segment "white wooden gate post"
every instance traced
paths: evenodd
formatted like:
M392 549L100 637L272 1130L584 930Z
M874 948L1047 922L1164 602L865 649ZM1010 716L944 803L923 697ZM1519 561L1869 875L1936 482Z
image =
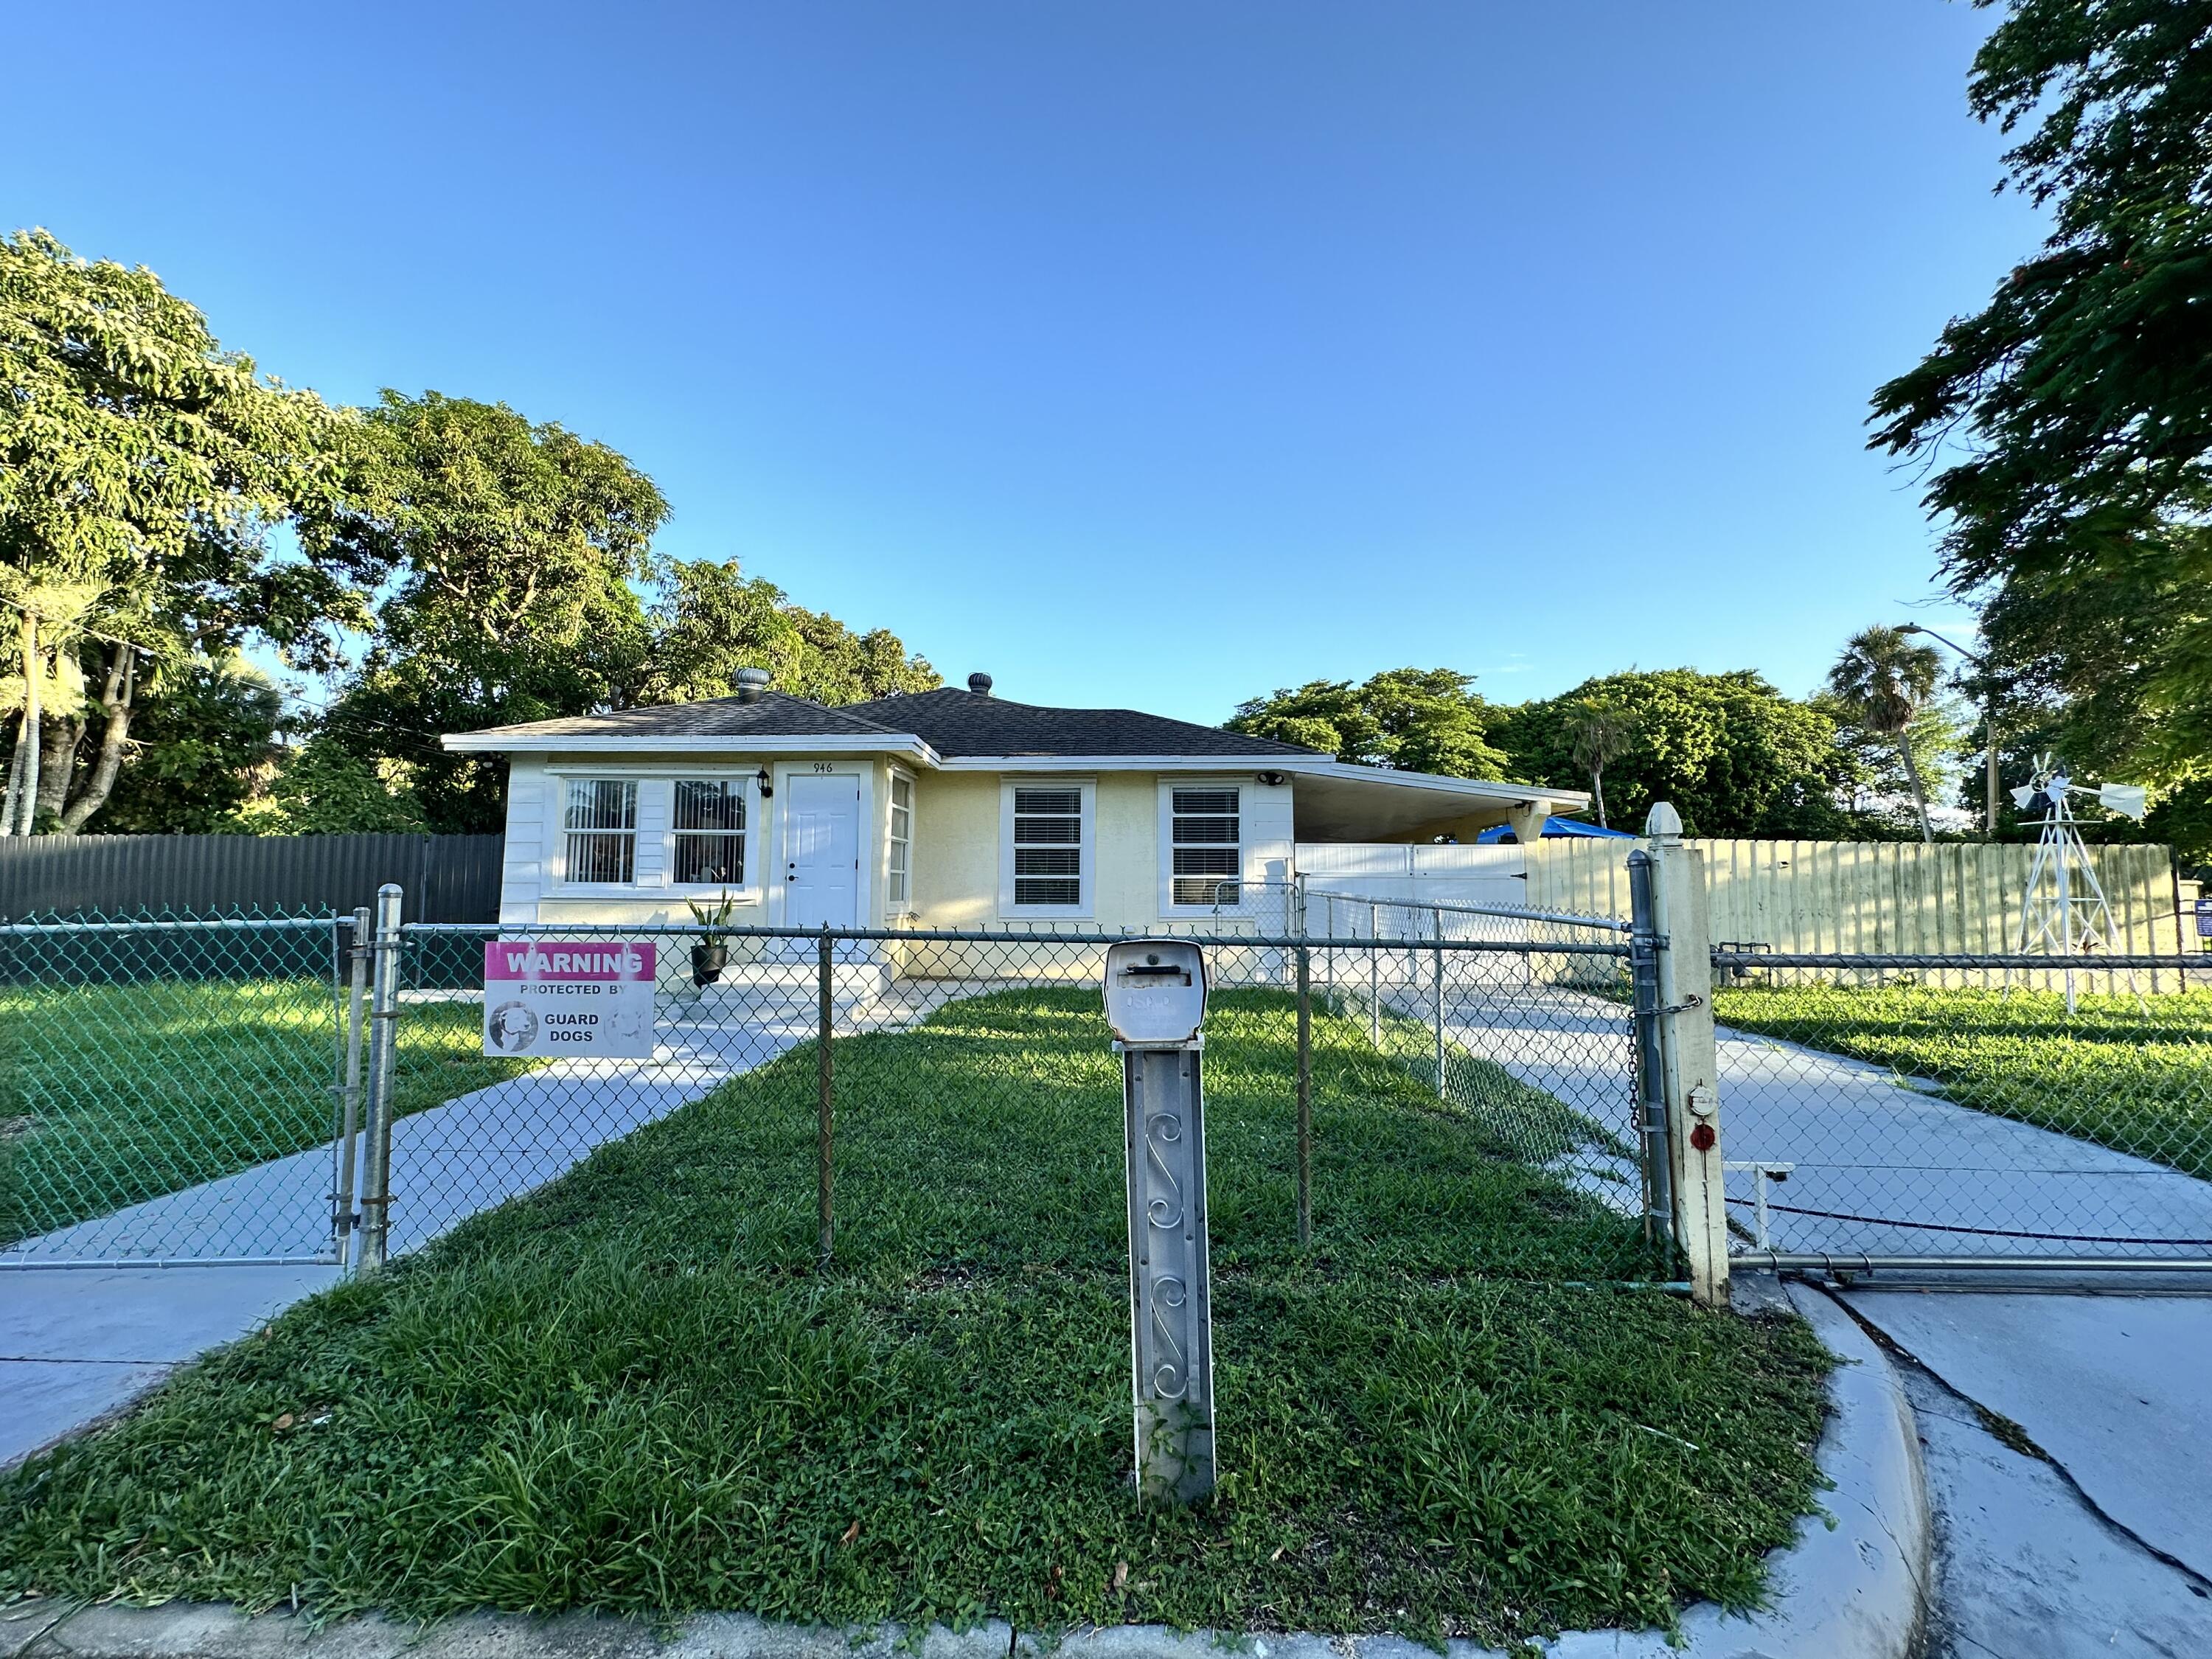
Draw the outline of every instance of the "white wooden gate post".
M1711 990L1711 943L1702 854L1684 845L1679 814L1663 801L1651 807L1645 830L1656 862L1655 921L1665 944L1659 960L1662 1080L1668 1111L1668 1135L1676 1237L1685 1256L1693 1299L1703 1306L1726 1307L1728 1301L1728 1241Z

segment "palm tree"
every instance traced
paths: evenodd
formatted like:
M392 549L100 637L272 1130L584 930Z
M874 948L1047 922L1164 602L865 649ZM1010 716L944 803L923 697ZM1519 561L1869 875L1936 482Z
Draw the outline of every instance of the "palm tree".
M1852 636L1828 677L1832 693L1868 731L1893 738L1909 781L1924 843L1933 840L1923 783L1910 741L1909 730L1919 711L1931 701L1942 673L1942 659L1933 647L1912 643L1897 627L1875 626Z
M1628 709L1611 702L1592 699L1577 702L1571 715L1569 729L1572 752L1577 765L1590 775L1599 826L1608 827L1602 782L1604 767L1628 748L1636 736L1636 720Z

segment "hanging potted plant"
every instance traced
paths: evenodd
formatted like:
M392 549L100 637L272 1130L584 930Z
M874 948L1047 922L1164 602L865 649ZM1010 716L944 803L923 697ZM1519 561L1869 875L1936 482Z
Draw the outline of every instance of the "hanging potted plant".
M729 928L735 902L726 890L715 902L686 901L696 923L706 930L691 949L692 975L696 987L702 988L717 981L727 963Z

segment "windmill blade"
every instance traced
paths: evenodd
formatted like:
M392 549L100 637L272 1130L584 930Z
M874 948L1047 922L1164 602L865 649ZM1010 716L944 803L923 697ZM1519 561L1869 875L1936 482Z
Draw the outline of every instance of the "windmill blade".
M2139 821L2145 817L2147 811L2147 790L2145 787L2105 782L2097 787L2099 803L2106 809Z

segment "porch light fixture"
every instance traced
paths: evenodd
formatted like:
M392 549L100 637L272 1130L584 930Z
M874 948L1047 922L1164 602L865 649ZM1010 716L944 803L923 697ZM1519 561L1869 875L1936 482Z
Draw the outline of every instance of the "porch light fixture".
M1286 781L1285 775L1279 771L1269 770L1258 773L1257 781L1263 785L1270 787L1279 787Z
M754 781L759 795L764 799L772 797L774 791L771 775L764 766L757 771Z

